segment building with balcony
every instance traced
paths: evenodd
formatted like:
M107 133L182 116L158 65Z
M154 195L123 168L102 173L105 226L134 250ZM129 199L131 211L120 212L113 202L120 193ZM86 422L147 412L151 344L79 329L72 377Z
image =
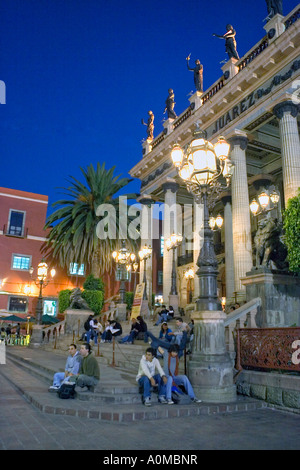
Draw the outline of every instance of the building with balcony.
M183 234L183 242L176 252L177 279L179 306L185 307L189 301L191 288L184 274L191 268L195 270L200 248L202 219L201 206L197 206L179 176L171 158L171 150L177 142L182 148L190 143L196 126L200 126L210 142L215 143L221 134L231 145L231 160L234 166L230 190L220 195L211 211L211 216L223 215L224 223L221 231L215 233L215 243L219 266L219 297L227 297L227 303L245 301L245 287L242 280L255 264L253 241L261 215L253 216L249 208L250 202L263 190L274 186L280 195L279 202L271 212L271 216L280 220L288 199L297 195L300 184L299 103L298 99L300 67L300 26L299 5L285 17L277 14L267 22L263 38L239 60L231 59L223 66L220 78L203 93L197 92L190 97L185 110L175 119L167 119L164 123L164 130L156 138L146 140L143 144L142 158L130 171L131 176L141 180L141 199L150 212L154 206L162 203L169 212L167 224L164 217L163 234L164 240L174 231ZM172 254L165 246L163 257L163 300L167 305L171 288ZM193 288L194 299L199 297L199 283L195 280ZM147 273L147 282L152 283L153 274L150 269Z

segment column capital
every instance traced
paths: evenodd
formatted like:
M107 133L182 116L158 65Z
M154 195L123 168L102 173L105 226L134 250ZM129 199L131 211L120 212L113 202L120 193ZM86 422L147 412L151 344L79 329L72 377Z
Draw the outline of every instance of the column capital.
M165 194L167 190L171 190L172 193L176 193L177 192L179 188L179 184L174 181L168 181L162 184L162 188Z
M155 202L151 196L149 195L143 194L145 195L141 195L137 198L137 202L143 205L152 206L150 205L155 204Z
M299 109L298 105L294 103L291 101L284 101L282 102L277 104L273 109L273 113L278 119L282 119L285 113L291 112L290 113L294 118L298 116Z
M248 140L247 136L241 135L235 135L233 136L228 138L227 140L231 146L231 148L235 146L240 146L241 151L242 150L246 150L248 144Z
M224 207L225 207L227 203L231 204L232 200L231 193L229 192L225 192L227 193L222 193L220 196L221 201Z

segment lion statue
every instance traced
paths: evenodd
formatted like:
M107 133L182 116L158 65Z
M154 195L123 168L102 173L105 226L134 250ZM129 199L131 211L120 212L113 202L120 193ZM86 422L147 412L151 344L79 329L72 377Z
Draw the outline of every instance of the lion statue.
M282 240L283 232L283 225L276 219L268 217L261 220L258 224L258 228L254 239L256 251L256 268L262 266L273 269L284 270L288 270L288 264L286 260L287 256L287 249Z
M90 310L90 309L87 303L82 297L81 295L82 293L80 288L75 288L71 291L70 296L70 307L68 308L75 309L79 309Z

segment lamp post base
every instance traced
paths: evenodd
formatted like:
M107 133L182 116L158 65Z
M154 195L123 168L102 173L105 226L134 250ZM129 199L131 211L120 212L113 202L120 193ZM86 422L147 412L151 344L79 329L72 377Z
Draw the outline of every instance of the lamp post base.
M174 310L176 316L177 315L178 315L179 300L179 296L176 294L169 294L169 306L172 306Z
M203 401L213 403L223 403L234 402L236 399L236 388L233 381L233 364L229 354L226 349L224 321L226 314L220 311L193 312L191 316L194 320L194 335L193 354L188 364L189 376L196 395Z
M42 325L34 325L32 328L32 334L30 340L29 347L34 348L36 348L41 347L44 338L43 337L43 329Z
M125 303L119 303L118 305L117 303L116 317L118 321L126 321L127 319L127 304Z

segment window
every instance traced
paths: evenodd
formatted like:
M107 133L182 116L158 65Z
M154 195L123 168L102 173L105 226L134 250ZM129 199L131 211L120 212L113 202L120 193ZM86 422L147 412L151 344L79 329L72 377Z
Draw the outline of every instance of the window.
M13 254L12 259L12 269L21 270L29 270L31 265L31 257L29 256Z
M75 275L84 276L85 273L84 264L72 263L70 263L69 274L71 275Z
M158 271L158 285L163 285L163 271Z
M24 225L25 213L23 212L11 210L10 213L9 220L8 233L9 235L22 236L23 234Z
M164 238L162 235L161 240L160 249L160 253L163 258L164 254Z
M26 298L18 297L10 297L9 299L9 303L8 310L12 312L16 312L25 313L27 310L27 300Z

